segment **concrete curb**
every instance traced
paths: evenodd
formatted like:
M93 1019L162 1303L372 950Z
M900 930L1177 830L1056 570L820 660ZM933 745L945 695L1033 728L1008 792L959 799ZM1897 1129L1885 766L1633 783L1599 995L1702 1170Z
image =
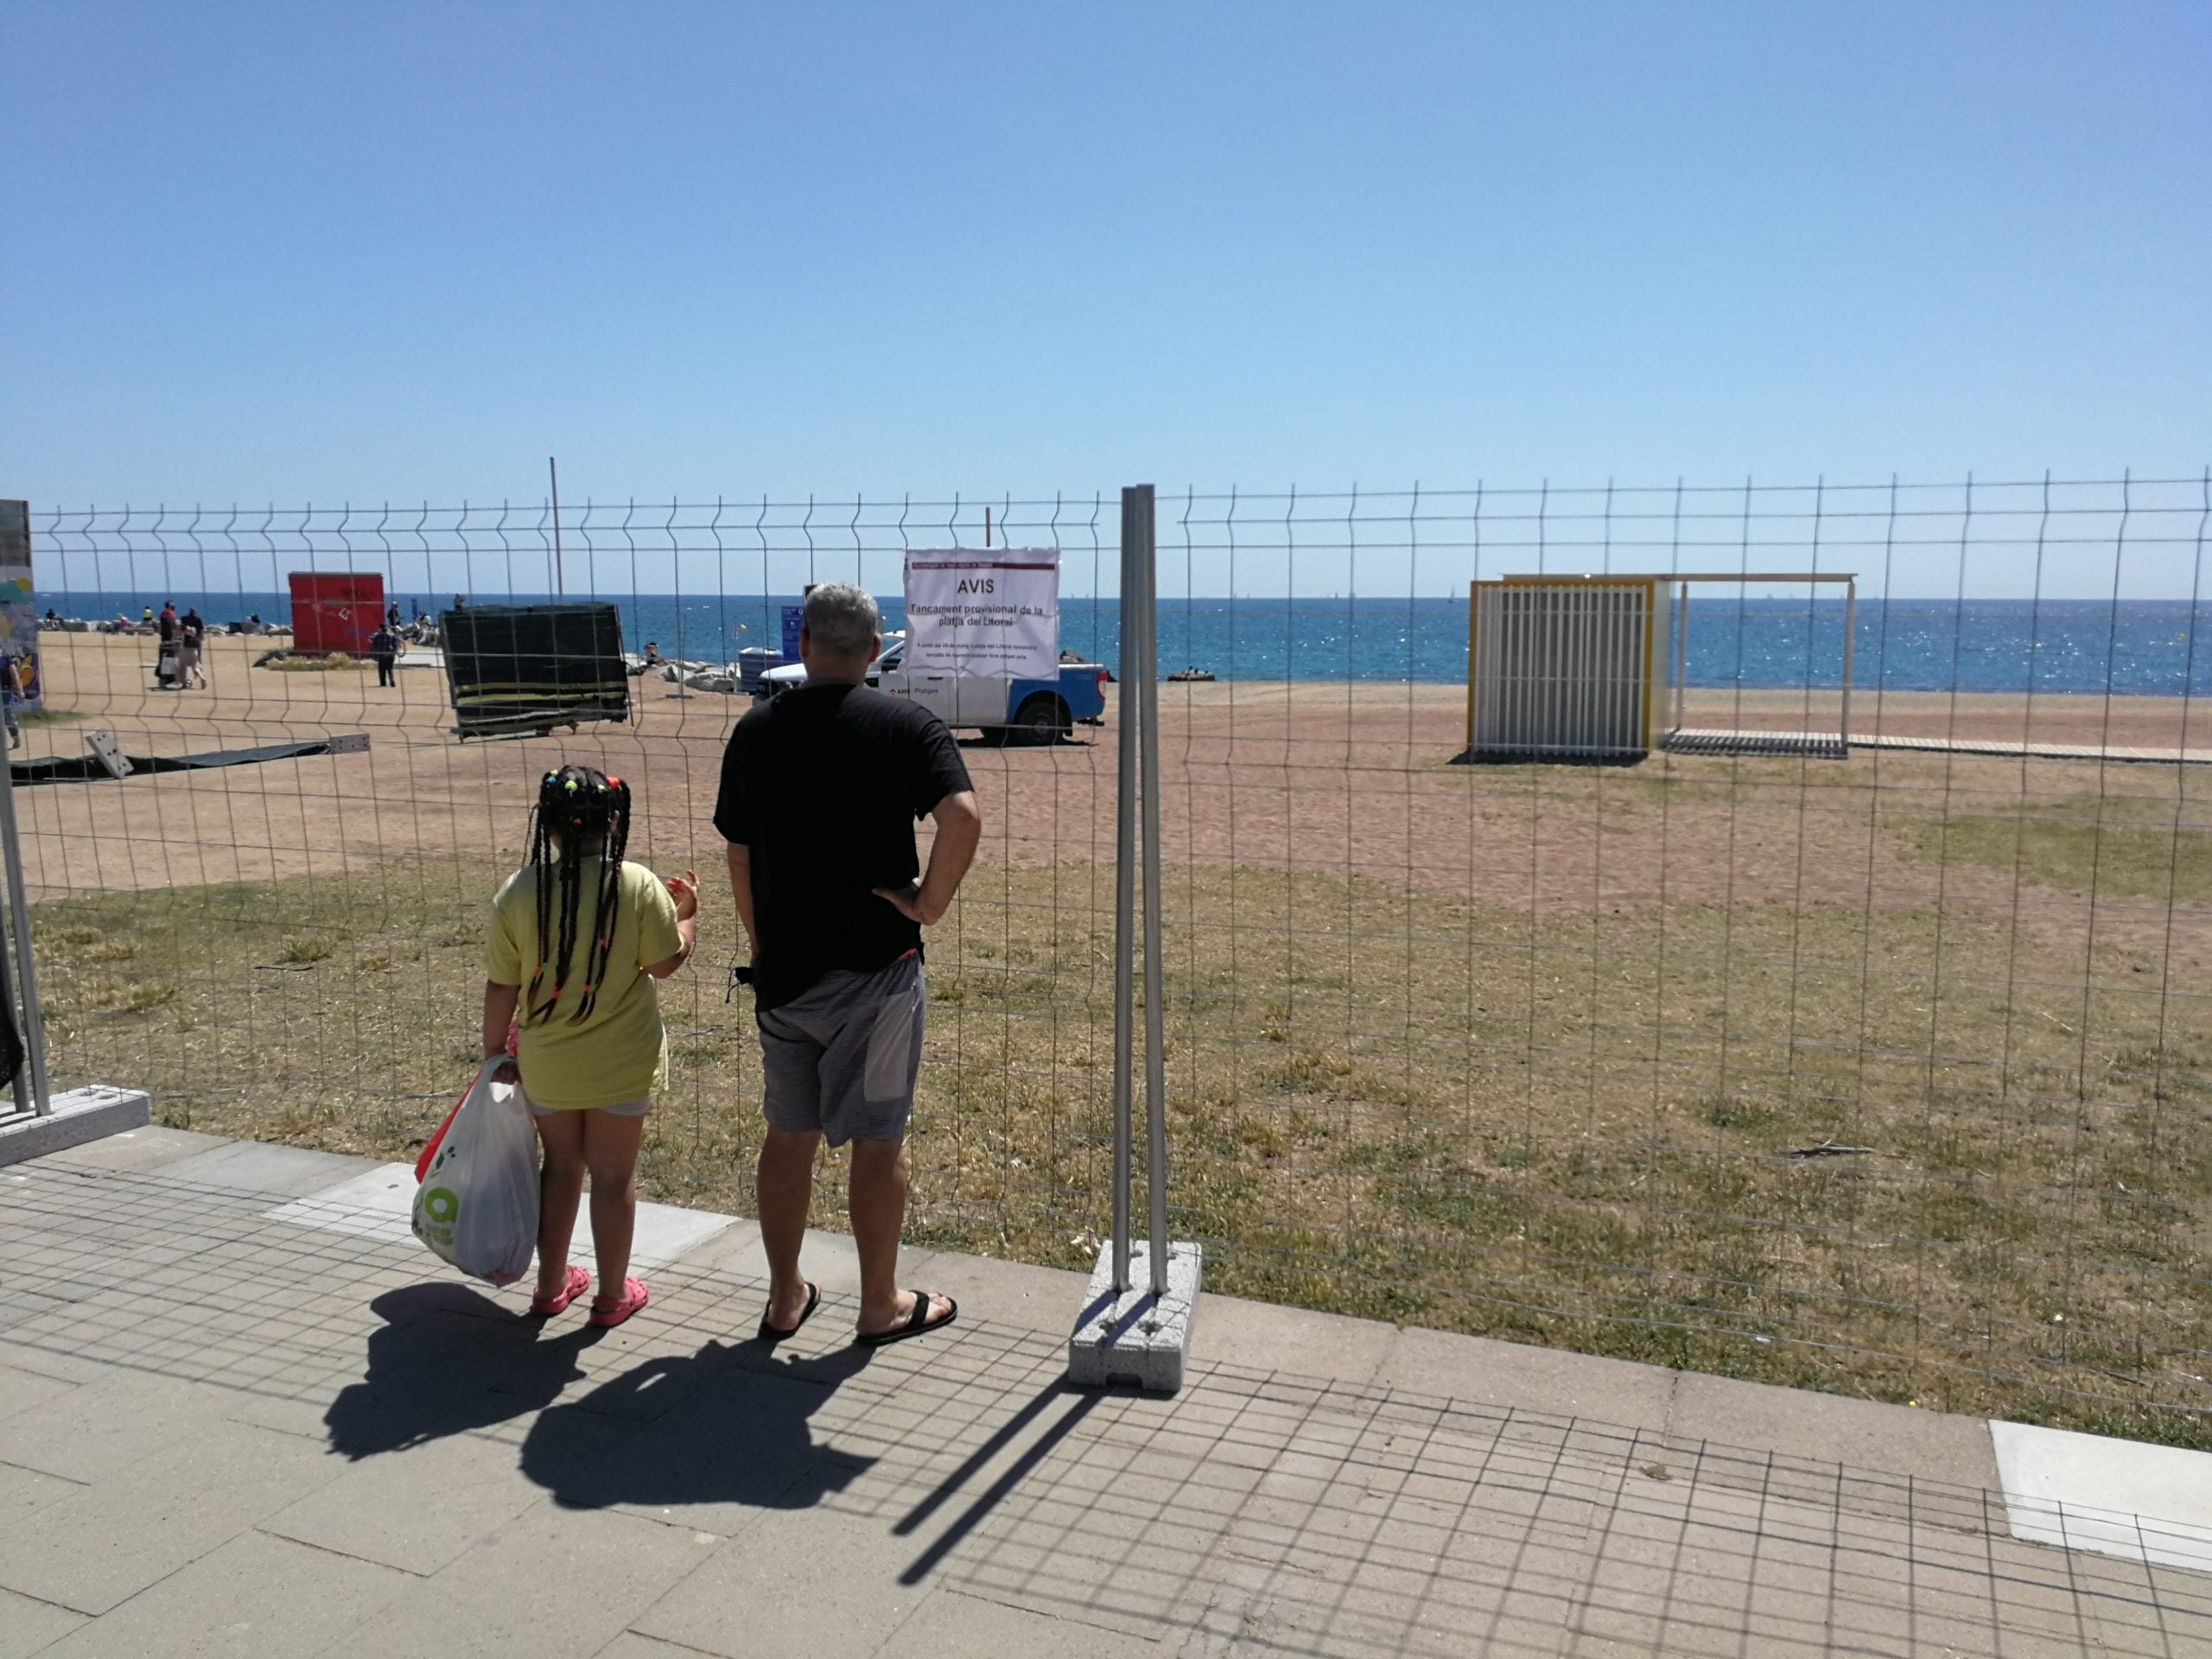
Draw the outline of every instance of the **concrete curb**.
M0 1123L0 1166L55 1154L118 1134L144 1128L150 1123L150 1096L144 1091L98 1084L78 1088L51 1097L51 1114L45 1116L16 1116Z

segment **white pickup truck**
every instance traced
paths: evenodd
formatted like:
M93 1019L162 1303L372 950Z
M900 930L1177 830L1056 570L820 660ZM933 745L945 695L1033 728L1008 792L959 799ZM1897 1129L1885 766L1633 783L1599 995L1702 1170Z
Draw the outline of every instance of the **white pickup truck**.
M904 634L887 634L885 648L868 669L866 683L893 696L908 697L933 711L950 728L977 730L1022 744L1050 744L1071 734L1075 722L1097 723L1103 716L1107 670L1096 664L1061 664L1056 679L958 676L938 671L913 671L904 666ZM755 696L766 699L807 681L804 665L791 663L766 671L760 677Z

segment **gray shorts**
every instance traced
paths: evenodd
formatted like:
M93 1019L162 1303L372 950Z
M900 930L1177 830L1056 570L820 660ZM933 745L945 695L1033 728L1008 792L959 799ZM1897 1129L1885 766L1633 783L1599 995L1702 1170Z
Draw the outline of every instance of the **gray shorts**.
M925 1026L925 984L919 957L909 955L875 972L832 971L791 1003L757 1014L765 1077L764 1116L772 1129L822 1133L832 1147L853 1139L893 1141L904 1137L911 1114Z

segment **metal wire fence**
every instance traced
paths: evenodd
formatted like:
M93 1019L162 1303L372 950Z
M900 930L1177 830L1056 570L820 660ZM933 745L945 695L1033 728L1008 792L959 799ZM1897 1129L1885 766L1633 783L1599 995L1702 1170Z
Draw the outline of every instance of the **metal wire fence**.
M2212 491L2204 479L1160 495L1158 522L1161 723L1173 1230L1205 1241L1212 1288L1790 1382L2209 1444L2212 1211L2212 885L2202 576ZM723 741L747 704L740 654L779 647L782 610L812 580L858 580L898 626L904 550L967 543L1058 550L1064 645L1091 664L1118 660L1116 502L1084 497L773 501L518 506L33 510L39 607L97 626L175 601L211 624L204 690L156 689L152 639L56 623L40 637L44 714L28 753L74 756L94 728L146 760L256 751L365 734L368 747L27 787L21 792L56 1081L142 1084L173 1122L396 1156L411 1152L467 1077L488 897L520 856L532 779L575 760L629 778L641 804L631 856L709 877L699 963L661 990L675 1066L642 1168L653 1196L742 1209L759 1116L749 1012L718 971L738 948L709 817ZM915 1241L1085 1267L1111 1205L1113 688L1103 721L1039 747L963 738L988 820L982 859L930 947L931 1028L914 1146ZM1839 727L1847 613L1833 585L1745 580L1668 594L1652 655L1681 685L1649 753L1469 765L1469 582L1512 575L1855 575L1849 750L1792 743ZM429 626L385 688L361 664L280 654L287 640L227 626L287 621L290 573L375 573L404 624L469 602L585 595L613 602L639 672L626 721L461 742Z

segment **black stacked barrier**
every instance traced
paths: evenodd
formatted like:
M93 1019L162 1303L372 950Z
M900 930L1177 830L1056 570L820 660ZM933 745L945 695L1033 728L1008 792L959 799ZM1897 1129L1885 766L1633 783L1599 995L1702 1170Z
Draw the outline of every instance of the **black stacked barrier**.
M461 738L534 732L543 734L563 724L574 729L585 721L626 722L630 714L629 687L617 607L607 603L554 603L505 607L473 607L448 611L441 617L456 735Z

